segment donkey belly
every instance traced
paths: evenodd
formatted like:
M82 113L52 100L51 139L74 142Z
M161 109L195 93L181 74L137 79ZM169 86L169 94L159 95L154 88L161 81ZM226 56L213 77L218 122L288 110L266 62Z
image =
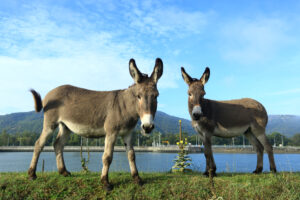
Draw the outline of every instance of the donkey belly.
M247 129L251 126L247 125L236 127L234 127L226 128L220 125L216 127L215 128L213 134L214 136L223 137L233 137L238 136L246 132L247 130Z
M76 123L69 121L64 121L61 123L64 123L67 127L68 129L74 133L84 137L91 138L96 138L105 136L105 132L104 127L96 127L96 128L91 126L78 123Z

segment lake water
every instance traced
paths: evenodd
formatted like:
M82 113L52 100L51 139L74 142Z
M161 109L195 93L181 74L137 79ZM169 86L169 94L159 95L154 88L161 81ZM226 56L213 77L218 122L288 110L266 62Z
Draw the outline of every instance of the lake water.
M214 156L217 167L217 172L252 172L256 166L256 154L236 154L214 153ZM136 157L137 167L140 172L166 172L170 170L173 164L173 161L177 154L175 153L162 153L136 152ZM32 157L33 152L0 152L0 172L12 172L27 171ZM278 172L279 171L286 171L293 172L300 171L300 154L274 154ZM126 153L124 152L115 152L110 170L111 171L124 171L128 172L130 171ZM65 152L64 155L66 166L69 171L81 171L81 160L79 152ZM44 158L45 162L45 171L57 171L54 152L42 152L38 164L37 171L41 171L42 161ZM102 165L102 152L91 152L88 167L91 171L95 171L97 172L101 171ZM189 154L192 160L192 164L191 168L196 171L204 171L205 167L205 159L203 154ZM266 153L264 156L264 171L269 171L269 162ZM85 152L83 157L87 158L87 154Z

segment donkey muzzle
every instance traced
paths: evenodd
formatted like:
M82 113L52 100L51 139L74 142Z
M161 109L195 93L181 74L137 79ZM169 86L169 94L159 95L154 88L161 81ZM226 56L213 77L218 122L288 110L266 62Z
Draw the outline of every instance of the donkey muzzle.
M202 110L200 106L194 106L193 110L192 111L192 116L193 120L199 120L202 114Z
M142 118L141 119L141 125L142 131L148 134L154 129L153 116L150 114L144 114Z
M151 133L151 132L154 128L154 124L146 125L144 125L143 123L142 128L145 132L146 133L148 134Z

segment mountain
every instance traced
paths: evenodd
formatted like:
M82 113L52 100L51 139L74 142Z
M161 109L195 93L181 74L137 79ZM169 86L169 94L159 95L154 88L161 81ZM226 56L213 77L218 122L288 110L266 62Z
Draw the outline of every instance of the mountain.
M284 134L285 136L290 137L297 133L300 133L300 116L290 115L269 115L267 127L267 133L278 132Z
M160 111L157 111L154 121L155 123L156 130L162 133L179 133L179 120L181 120L182 130L184 132L190 133L188 134L191 135L196 133L191 124L191 121L189 120L173 116L172 116Z
M38 113L31 111L33 112L26 112L14 113L0 116L0 131L5 130L9 133L15 133L27 131L40 133L42 129L43 117L43 113Z
M5 129L9 133L14 133L27 131L40 133L42 129L43 113L37 113L33 111L31 112L14 113L0 116L0 132ZM157 111L154 122L155 122L155 131L163 133L179 133L179 120L183 121L182 122L182 131L190 134L194 134L195 132L191 125L190 121L188 120L172 116L160 111ZM140 120L137 125L138 130L140 126Z
M27 131L32 132L41 133L42 127L43 113L37 113L33 112L26 112L9 114L0 116L0 132L5 129L9 133L14 133ZM266 133L278 132L290 137L297 133L300 133L300 116L290 115L269 115L269 118ZM185 119L169 115L161 111L157 111L155 118L155 131L158 131L162 133L179 133L179 120L183 121L182 122L182 130L190 135L195 134L195 132L191 125L190 120ZM137 123L137 130L140 126L140 122Z

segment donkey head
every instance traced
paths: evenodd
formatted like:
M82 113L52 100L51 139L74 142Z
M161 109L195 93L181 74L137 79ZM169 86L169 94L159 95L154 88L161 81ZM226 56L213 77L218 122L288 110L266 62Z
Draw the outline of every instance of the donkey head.
M200 79L192 78L186 73L184 68L182 66L181 69L182 76L184 80L188 85L189 86L188 93L189 96L188 101L189 112L193 120L199 120L202 114L203 114L202 109L203 101L205 93L204 86L208 80L210 75L210 70L207 66L201 78Z
M161 59L157 57L155 64L154 69L150 77L146 74L141 73L137 67L133 58L129 62L129 68L130 74L136 83L133 87L133 94L137 101L136 108L141 121L142 134L148 134L154 129L154 124L153 120L157 109L157 98L159 94L157 89L157 85L158 79L162 76L163 70L163 63Z

